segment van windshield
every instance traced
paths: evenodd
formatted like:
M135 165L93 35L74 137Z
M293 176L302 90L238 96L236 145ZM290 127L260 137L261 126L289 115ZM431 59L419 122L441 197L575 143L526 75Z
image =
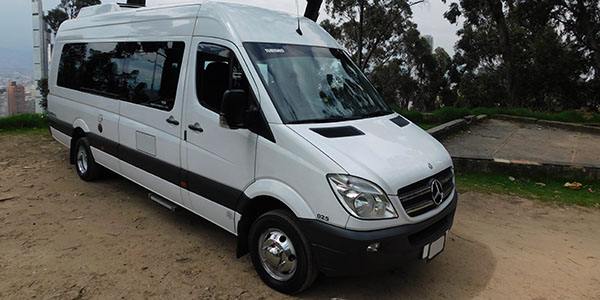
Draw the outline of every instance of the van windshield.
M307 123L332 122L364 118L392 114L391 110L360 71L341 50L329 48L308 46L264 43L243 43L284 123Z

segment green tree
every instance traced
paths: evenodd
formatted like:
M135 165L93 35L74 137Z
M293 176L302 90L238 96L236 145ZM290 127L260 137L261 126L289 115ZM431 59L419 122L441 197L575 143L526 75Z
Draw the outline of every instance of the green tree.
M582 106L589 102L584 94L594 94L588 91L592 85L587 82L592 78L589 63L583 58L587 52L593 58L591 50L571 42L565 36L566 26L557 26L556 15L558 4L561 0L516 0L490 1L461 0L460 3L452 3L449 10L445 15L450 22L456 23L459 16L463 16L465 21L462 29L458 31L460 38L456 45L457 52L454 58L454 65L451 69L450 77L459 94L457 105L464 106L490 106L523 107L551 111ZM496 2L502 2L499 11Z
M596 0L555 0L555 6L552 13L557 23L564 27L564 32L568 42L578 48L583 50L582 55L589 60L589 64L593 67L596 74L600 74L600 2Z
M42 98L40 105L45 109L43 110L47 111L47 97L49 93L48 84L48 78L41 78L41 79L37 81L37 89L40 93Z
M81 9L84 7L101 4L101 0L61 0L61 2L56 8L49 10L47 14L44 17L44 19L48 24L55 34L58 30L60 26L64 21L77 17Z
M399 53L399 44L404 34L411 28L416 28L415 24L409 21L413 14L410 6L423 1L410 2L403 0L326 0L326 10L333 19L321 24L324 28L329 29L333 26L338 29L331 34L351 53L354 60L362 71L387 62Z
M61 3L57 6L60 8L68 14L70 19L76 18L82 8L84 7L101 4L101 0L61 0Z
M450 10L444 15L451 23L455 24L459 22L459 17L463 16L465 20L463 25L466 31L482 35L490 42L496 43L497 47L493 47L494 53L485 58L490 61L501 58L505 75L506 95L506 103L508 107L516 107L520 106L519 100L516 92L517 72L515 71L516 65L514 57L514 48L511 40L509 27L507 20L514 8L515 0L462 0L458 3L454 2L450 4ZM445 3L448 0L441 0Z
M451 88L449 77L453 59L441 48L432 51L431 45L421 36L415 24L410 21L412 14L411 6L421 1L410 2L403 0L326 0L326 9L333 18L322 21L320 25L349 50L356 63L368 76L386 100L403 108L413 107L425 110L432 110L440 106L455 102L456 94Z
M56 33L62 23L63 22L69 19L69 17L67 13L63 10L59 8L55 8L48 11L44 18L46 22L50 27L54 33Z

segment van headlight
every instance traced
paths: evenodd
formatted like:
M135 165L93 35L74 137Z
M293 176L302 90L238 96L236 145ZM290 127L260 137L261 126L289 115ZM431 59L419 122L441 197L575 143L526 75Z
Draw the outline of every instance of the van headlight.
M339 174L329 174L327 176L329 183L338 199L346 209L349 212L354 216L361 219L385 219L397 217L397 214L387 195L375 184L363 179L349 175Z

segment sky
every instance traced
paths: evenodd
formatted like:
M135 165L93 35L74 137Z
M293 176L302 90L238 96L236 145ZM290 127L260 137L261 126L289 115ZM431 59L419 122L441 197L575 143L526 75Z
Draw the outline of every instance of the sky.
M6 48L27 51L31 51L32 45L31 0L0 0L0 48ZM413 12L414 16L413 20L417 25L422 35L432 35L434 38L434 47L443 47L451 56L454 52L453 48L454 44L457 40L456 32L459 28L455 25L450 24L447 20L443 18L443 14L447 9L447 4L443 4L441 0L428 0L427 2L413 6ZM223 2L231 2L247 4L277 10L285 11L291 13L296 13L296 8L294 0L256 0L252 1L236 0L219 0ZM193 2L193 0L147 0L147 5L152 6L164 4L183 2ZM60 0L43 0L44 10L52 9L60 3ZM306 5L306 0L298 0L299 9L302 14ZM125 0L102 0L103 3L108 3L125 2ZM322 10L319 21L325 18L326 13Z

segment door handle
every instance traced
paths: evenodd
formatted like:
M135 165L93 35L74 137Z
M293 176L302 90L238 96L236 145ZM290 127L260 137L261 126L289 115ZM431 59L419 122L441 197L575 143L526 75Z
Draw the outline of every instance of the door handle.
M189 129L194 131L203 132L203 128L201 128L200 124L197 122L188 126Z
M167 120L166 118L166 122L167 122L174 125L178 125L180 124L179 121L178 121L172 116L170 116Z

